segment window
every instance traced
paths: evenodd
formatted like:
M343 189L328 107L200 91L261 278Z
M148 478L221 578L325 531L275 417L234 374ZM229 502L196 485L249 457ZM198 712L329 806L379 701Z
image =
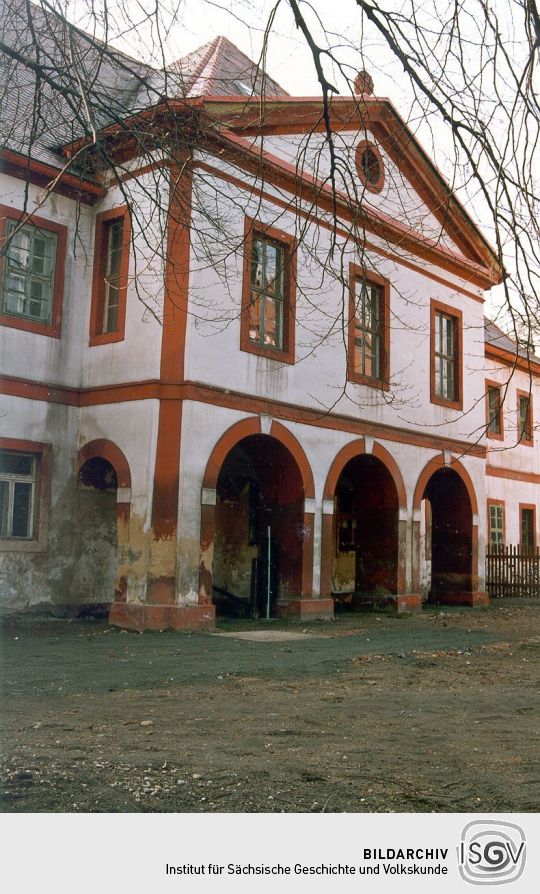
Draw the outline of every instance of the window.
M244 270L241 323L241 349L253 353L289 363L294 363L294 329L296 262L296 244L293 238L272 227L268 227L246 218L244 253Z
M380 192L384 185L384 165L382 157L377 147L373 142L362 140L358 145L355 155L355 160L357 172L362 183L368 191L376 193Z
M488 539L490 547L498 548L504 546L505 542L505 530L504 507L504 502L488 501Z
M501 440L503 437L503 416L502 411L501 388L499 384L491 382L486 382L486 413L487 417L486 422L487 426L486 431L488 437Z
M252 294L249 310L249 339L256 344L281 350L283 349L283 309L284 291L283 287L285 255L285 249L279 244L257 235L253 239L252 248L251 289Z
M533 430L532 403L530 395L527 392L517 391L518 411L518 439L520 443L529 446L533 445Z
M458 409L462 409L462 376L461 343L462 316L461 312L432 300L431 310L431 402Z
M60 336L66 244L66 228L34 215L28 221L24 213L2 205L0 209L0 242L7 246L1 262L0 280L1 288L0 322L7 326L56 337Z
M47 445L37 444L33 442L2 438L0 442L0 549L4 551L9 550L39 551L45 548L46 532L46 518L48 507L49 461L50 449Z
M528 551L534 550L536 545L536 531L535 520L536 508L534 505L520 504L520 543L523 550Z
M125 331L125 322L131 228L128 209L125 207L120 209L116 208L98 215L96 222L93 289L90 328L90 346L123 340Z
M7 221L6 236L10 241L5 260L3 299L3 312L50 324L52 312L57 237L55 233L42 231L30 224L19 227L15 221Z
M387 389L389 385L389 295L390 289L388 281L373 273L364 271L352 264L350 270L349 344L348 373L351 381Z

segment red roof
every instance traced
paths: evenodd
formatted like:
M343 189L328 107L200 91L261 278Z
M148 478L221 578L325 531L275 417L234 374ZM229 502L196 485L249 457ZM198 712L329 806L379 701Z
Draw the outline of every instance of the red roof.
M290 95L279 84L267 75L261 64L254 62L225 37L219 36L171 65L169 69L183 76L185 95L190 97L210 95L220 96L263 95L267 97L284 96Z

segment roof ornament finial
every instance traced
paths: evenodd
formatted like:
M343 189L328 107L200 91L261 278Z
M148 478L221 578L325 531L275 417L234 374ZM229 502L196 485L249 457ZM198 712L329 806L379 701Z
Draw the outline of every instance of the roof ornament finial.
M374 84L372 76L365 69L360 70L355 78L354 83L355 95L366 95L371 96L374 91Z

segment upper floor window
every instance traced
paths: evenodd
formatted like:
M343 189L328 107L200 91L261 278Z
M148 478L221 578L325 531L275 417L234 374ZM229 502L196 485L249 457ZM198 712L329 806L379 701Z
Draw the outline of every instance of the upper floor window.
M52 232L42 231L30 223L19 227L16 221L7 221L7 238L11 240L5 257L3 300L3 312L45 323L51 323L57 243L57 235Z
M90 345L119 341L124 338L129 258L130 230L130 219L128 209L124 207L99 214L96 221L95 242L94 273L90 330Z
M530 395L525 392L517 391L518 409L518 439L520 443L530 446L533 444L533 429L532 406L532 401Z
M252 295L249 310L249 339L254 343L279 350L283 350L284 286L284 272L286 250L284 246L257 235L253 238L252 249L251 286Z
M66 228L44 219L33 217L27 220L23 213L7 206L0 206L1 225L0 242L6 246L1 263L0 281L1 285L1 298L0 321L5 325L55 337L60 335L66 240Z
M461 347L461 326L462 318L460 312L432 300L431 305L431 401L458 409L462 409L462 370Z
M33 539L34 531L34 512L37 474L36 467L36 458L34 454L0 450L0 538L16 538Z
M502 439L503 435L503 422L501 392L501 386L495 383L486 382L487 436L493 438Z
M294 362L295 271L295 242L293 238L273 228L257 224L248 218L246 220L244 273L241 328L241 349L289 363Z
M374 273L368 273L351 264L350 273L349 344L348 371L349 380L388 389L389 331L388 319L389 309L389 282Z

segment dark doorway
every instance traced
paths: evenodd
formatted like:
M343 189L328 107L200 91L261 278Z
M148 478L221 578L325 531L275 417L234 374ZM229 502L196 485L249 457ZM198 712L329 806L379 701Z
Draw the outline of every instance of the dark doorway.
M467 593L472 591L472 510L470 498L466 487L460 476L451 468L441 468L432 475L424 491L423 498L429 501L430 506L431 580L429 599L434 602L444 602L446 597L451 594Z
M336 592L349 590L358 594L370 595L375 594L388 595L397 593L398 565L399 504L397 490L391 474L380 460L370 455L359 455L350 460L342 471L337 483L335 493L334 557L332 569L332 589Z
M214 599L218 613L235 615L252 613L264 616L269 587L272 612L277 601L297 597L301 591L303 548L303 523L304 493L301 473L295 460L283 444L271 436L253 435L240 441L227 455L220 470L216 491L216 528L213 565ZM270 566L268 570L267 557L270 550Z
M117 554L117 476L113 465L101 456L88 459L79 470L77 496L77 526L76 549L72 587L78 601L92 605L108 605L115 597L118 559Z

